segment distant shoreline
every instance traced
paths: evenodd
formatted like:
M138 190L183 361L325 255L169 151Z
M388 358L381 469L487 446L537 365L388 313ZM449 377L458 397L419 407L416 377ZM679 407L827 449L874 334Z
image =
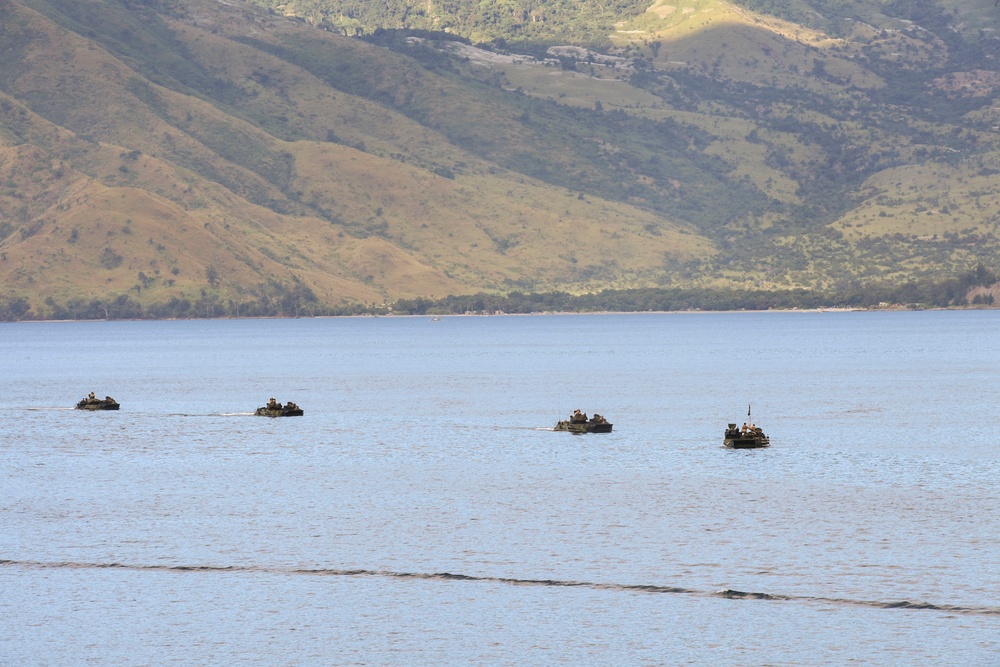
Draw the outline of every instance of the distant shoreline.
M161 322L247 320L342 319L381 319L385 318L400 319L420 319L514 317L574 316L673 315L756 314L773 313L777 314L798 313L805 314L828 313L849 313L853 312L872 313L889 312L893 313L935 311L957 312L972 311L1000 311L1000 308L988 308L978 307L960 308L956 307L898 308L831 307L810 309L793 309L683 310L641 311L543 311L527 313L516 313L496 312L492 313L402 314L387 313L381 314L277 316L161 318L46 319L29 319L4 322L0 324L135 322Z

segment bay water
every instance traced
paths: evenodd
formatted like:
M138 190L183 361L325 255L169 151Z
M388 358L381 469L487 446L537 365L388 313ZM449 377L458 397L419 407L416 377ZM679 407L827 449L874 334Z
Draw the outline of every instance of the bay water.
M824 665L1000 664L1000 311L818 312L36 323L0 325L0 665L439 665L443 664ZM721 445L726 424L746 422L748 407L773 444L763 450L727 450ZM551 430L575 408L602 414L615 425L611 434L575 435ZM302 406L305 416L275 419L252 415L270 396ZM81 412L71 407L91 390L121 402L118 412Z

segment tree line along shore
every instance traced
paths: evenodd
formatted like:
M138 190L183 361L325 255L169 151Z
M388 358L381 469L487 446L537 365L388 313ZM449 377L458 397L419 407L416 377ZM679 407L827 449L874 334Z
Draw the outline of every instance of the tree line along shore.
M176 296L163 303L143 304L126 295L91 299L75 298L61 304L50 298L36 305L23 296L0 298L0 321L142 319L204 319L219 318L384 315L443 315L473 313L526 314L544 312L584 313L612 312L718 311L763 310L808 310L828 308L935 308L990 307L994 305L993 291L998 282L996 274L981 265L958 277L925 283L909 282L899 285L858 286L839 291L693 288L635 288L574 295L566 292L525 293L514 291L504 294L479 293L468 295L452 295L438 299L423 298L403 299L384 304L345 303L337 305L324 304L309 293L292 293L237 302L206 291L196 300Z

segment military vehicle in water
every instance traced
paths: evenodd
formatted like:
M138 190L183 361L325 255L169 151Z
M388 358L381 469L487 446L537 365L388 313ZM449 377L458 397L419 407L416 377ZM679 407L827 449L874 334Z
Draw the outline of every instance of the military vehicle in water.
M554 430L559 431L567 431L575 433L608 433L612 431L613 424L607 421L603 416L596 414L592 417L588 419L587 415L576 409L568 420L562 420L556 423Z
M728 448L737 449L748 449L768 447L770 443L767 435L763 432L761 428L753 424L751 416L751 406L748 404L747 420L739 429L735 423L728 423L724 436L724 446Z
M301 408L294 403L290 401L283 405L271 398L267 405L260 407L256 410L255 415L259 416L278 417L303 416L304 412Z
M760 427L745 424L742 428L737 428L736 423L729 423L724 436L724 446L728 448L741 449L763 448L769 446L769 439Z
M87 397L82 399L75 405L75 409L88 410L119 410L120 404L108 395L103 399L99 399L92 393Z

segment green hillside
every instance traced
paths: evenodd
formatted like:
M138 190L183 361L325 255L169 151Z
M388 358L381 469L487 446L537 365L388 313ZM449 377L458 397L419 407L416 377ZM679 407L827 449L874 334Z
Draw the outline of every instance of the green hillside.
M990 276L1000 268L1000 109L995 102L1000 81L1000 12L991 1L913 3L746 0L491 3L508 21L482 11L483 3L159 0L0 0L0 310L14 317L195 316L356 312L376 304L477 293L592 292L641 288L807 290L828 293L951 279L981 265Z

